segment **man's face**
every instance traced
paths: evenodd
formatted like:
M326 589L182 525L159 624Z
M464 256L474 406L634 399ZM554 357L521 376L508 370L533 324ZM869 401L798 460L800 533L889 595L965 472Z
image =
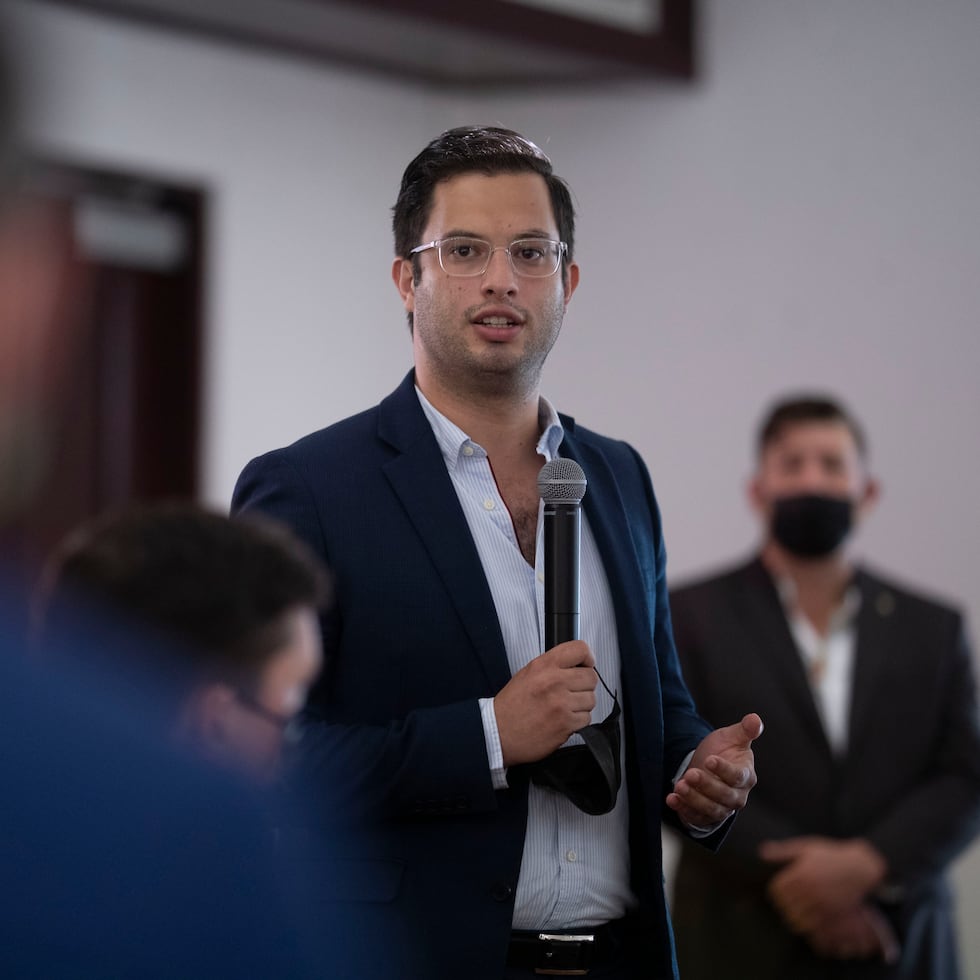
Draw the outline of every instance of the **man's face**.
M485 274L468 277L451 277L442 270L435 248L420 254L421 278L415 283L410 259L396 259L393 274L406 310L414 315L413 344L417 378L423 391L439 388L459 394L535 393L543 364L558 335L566 307L579 278L575 264L546 278L528 278L517 275L503 249L494 252ZM559 238L546 182L536 173L493 175L461 174L435 186L432 209L420 243L456 236L482 238L494 246L506 246L518 238Z
M876 492L850 429L842 422L813 421L788 424L763 450L751 488L752 503L767 522L771 518L773 501L806 494L849 499L855 506L855 518L871 505Z

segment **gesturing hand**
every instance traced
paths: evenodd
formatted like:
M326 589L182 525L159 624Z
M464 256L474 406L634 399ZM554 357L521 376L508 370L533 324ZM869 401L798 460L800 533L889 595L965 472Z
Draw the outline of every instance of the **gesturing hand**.
M763 733L763 722L757 714L747 714L739 723L715 730L702 740L686 770L666 799L667 805L676 812L686 824L696 827L714 826L745 806L749 792L757 780L751 743Z
M537 761L547 756L565 742L570 735L588 725L596 702L594 691L598 681L593 654L584 642L577 640L558 645L540 655L515 674L496 696L493 703L505 766Z

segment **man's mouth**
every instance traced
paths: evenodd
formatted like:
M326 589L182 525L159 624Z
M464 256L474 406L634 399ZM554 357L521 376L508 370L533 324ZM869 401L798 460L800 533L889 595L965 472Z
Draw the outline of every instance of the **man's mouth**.
M475 322L482 325L494 327L504 327L517 325L517 321L512 320L505 317L497 316L492 316L476 320Z

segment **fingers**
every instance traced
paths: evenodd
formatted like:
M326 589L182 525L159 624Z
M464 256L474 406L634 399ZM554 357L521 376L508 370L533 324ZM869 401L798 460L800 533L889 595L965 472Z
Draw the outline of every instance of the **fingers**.
M595 690L598 680L593 657L587 645L579 640L556 646L542 654L515 674L494 699L494 708L504 761L508 765L533 761L542 758L561 745L572 734L589 725L596 702Z
M666 803L673 809L687 822L699 826L705 826L715 824L725 820L744 804L744 794L740 794L724 784L712 779L698 770L689 770L675 786L674 792L668 795Z
M760 844L758 851L759 855L762 860L774 863L783 863L794 860L801 854L805 846L803 839L799 838L790 838L782 840L775 840L765 841Z
M825 918L815 927L807 932L806 938L809 943L820 955L837 959L866 959L878 954L885 958L884 950L867 916L868 908L856 907L839 914Z
M715 827L731 817L734 811L714 803L703 797L691 797L683 796L676 792L667 795L666 802L669 807L676 812L683 822L692 827L704 828Z
M750 750L753 741L763 733L764 726L760 716L754 712L744 716L741 721L718 730L722 737L722 743L730 750Z
M555 646L541 655L538 660L564 668L573 668L578 667L595 668L595 659L589 647L585 642L578 640L573 640Z
M598 676L594 668L595 660L587 644L581 641L570 641L552 648L539 656L527 668L530 675L537 676L538 682L543 685L570 692L594 691L598 683ZM589 710L595 707L594 698Z
M716 756L712 756L705 761L705 768L719 780L729 787L736 789L750 789L756 784L757 778L753 767L732 762Z
M751 713L744 716L741 721L740 725L748 747L756 739L761 736L764 730L764 724L760 716L754 713Z
M744 805L744 795L732 790L725 785L698 779L695 772L694 778L679 785L681 794L686 796L687 800L695 803L703 810L710 810L717 819L727 818L733 812Z

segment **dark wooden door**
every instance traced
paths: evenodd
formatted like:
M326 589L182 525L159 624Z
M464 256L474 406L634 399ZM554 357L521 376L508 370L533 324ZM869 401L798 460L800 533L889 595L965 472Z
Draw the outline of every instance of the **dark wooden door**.
M204 191L147 177L45 160L37 169L32 191L53 206L68 236L81 287L75 290L62 315L80 318L82 338L63 393L63 409L55 431L44 434L49 441L45 474L12 532L12 543L23 559L34 564L42 562L65 533L85 519L132 502L166 498L194 498L198 492L201 396Z

